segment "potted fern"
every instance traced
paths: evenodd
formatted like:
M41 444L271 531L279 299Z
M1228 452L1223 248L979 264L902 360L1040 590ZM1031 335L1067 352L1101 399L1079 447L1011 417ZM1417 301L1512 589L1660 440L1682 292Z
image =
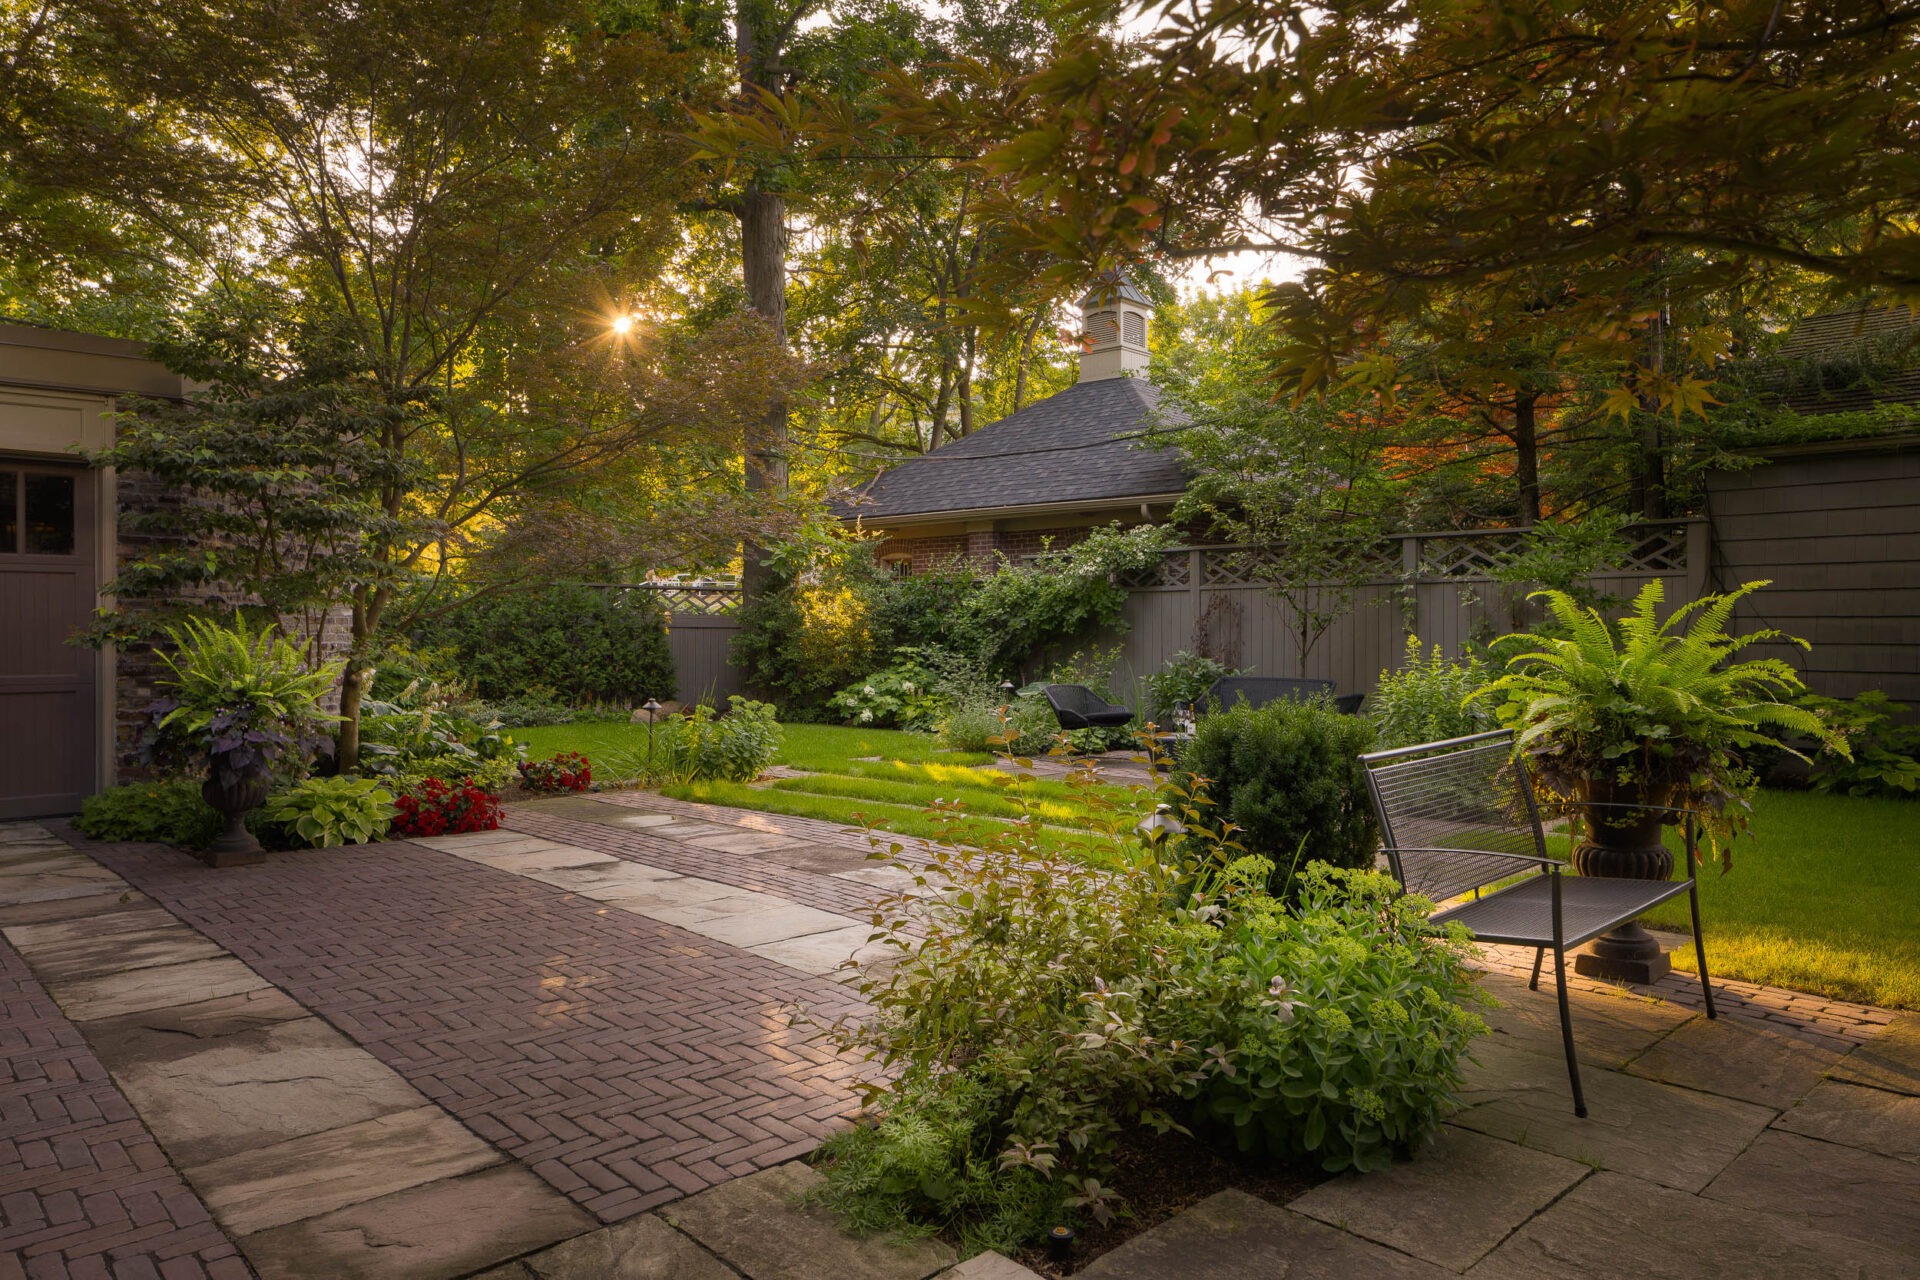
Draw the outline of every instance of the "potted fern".
M1732 637L1725 628L1738 601L1767 584L1758 580L1726 594L1708 594L1659 619L1664 587L1656 578L1641 589L1628 613L1615 624L1558 590L1537 592L1561 634L1518 634L1499 642L1509 653L1504 674L1470 697L1494 697L1501 720L1517 730L1516 747L1527 758L1539 788L1572 803L1584 829L1571 860L1579 874L1667 880L1675 867L1661 830L1691 811L1697 829L1730 869L1732 837L1745 830L1755 780L1745 754L1758 747L1796 752L1773 735L1798 733L1844 754L1845 742L1818 716L1790 701L1805 690L1794 668L1777 657L1731 661L1753 643L1779 640L1809 646L1772 628ZM1652 982L1667 971L1666 956L1655 939L1636 923L1596 940L1576 958L1576 970L1594 976Z
M336 662L310 668L301 652L268 623L255 632L237 614L231 627L197 618L167 632L174 650L159 656L169 675L156 682L170 696L155 706L160 733L186 746L208 769L201 796L224 817L224 829L202 855L211 866L226 866L257 861L263 856L260 844L245 825L246 815L267 800L275 767L289 757L304 758L321 741L320 727L338 718L321 710L321 699L334 687L343 665Z

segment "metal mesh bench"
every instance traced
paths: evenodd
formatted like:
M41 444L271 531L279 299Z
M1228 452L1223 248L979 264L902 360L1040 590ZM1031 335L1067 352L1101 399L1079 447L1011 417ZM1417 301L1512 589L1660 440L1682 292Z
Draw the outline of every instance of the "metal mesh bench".
M1126 725L1135 717L1129 708L1106 702L1086 686L1062 684L1045 685L1044 693L1061 729L1069 730Z
M1678 882L1576 876L1547 854L1537 803L1525 766L1514 759L1512 732L1498 731L1361 756L1392 872L1406 892L1423 894L1441 905L1433 921L1462 923L1480 941L1535 947L1536 955L1530 988L1537 989L1544 953L1552 949L1564 1047L1576 1116L1587 1115L1575 1051L1565 979L1565 951L1631 921L1654 906L1684 893L1690 896L1697 959L1709 1018L1716 1017L1700 925L1693 813L1664 809L1683 820L1687 879Z

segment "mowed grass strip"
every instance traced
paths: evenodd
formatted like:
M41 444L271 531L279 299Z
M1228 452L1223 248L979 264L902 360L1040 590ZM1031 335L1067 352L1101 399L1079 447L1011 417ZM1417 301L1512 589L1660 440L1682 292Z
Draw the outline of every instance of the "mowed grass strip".
M1716 975L1889 1007L1920 1009L1920 803L1911 800L1861 799L1811 793L1763 791L1756 797L1751 822L1755 837L1735 843L1733 869L1723 875L1715 864L1702 867L1699 888L1710 970ZM1649 922L1683 930L1691 926L1685 897L1659 907ZM1675 967L1695 968L1691 947L1673 951Z

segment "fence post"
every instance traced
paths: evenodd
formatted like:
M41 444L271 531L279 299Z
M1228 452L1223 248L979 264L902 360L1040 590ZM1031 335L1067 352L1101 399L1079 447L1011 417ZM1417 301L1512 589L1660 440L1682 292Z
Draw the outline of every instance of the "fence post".
M1685 531L1685 551L1686 561L1685 588L1688 601L1698 599L1709 590L1711 560L1710 523L1705 520L1688 521Z
M1410 624L1411 634L1425 637L1424 620L1421 615L1421 595L1418 589L1421 552L1421 540L1418 535L1407 535L1402 537L1402 565L1403 591L1407 593L1412 606L1402 612L1403 621Z
M1189 615L1187 625L1187 633L1190 638L1202 615L1200 593L1203 551L1196 546L1187 551L1189 562L1188 568L1189 584L1188 596L1189 606Z

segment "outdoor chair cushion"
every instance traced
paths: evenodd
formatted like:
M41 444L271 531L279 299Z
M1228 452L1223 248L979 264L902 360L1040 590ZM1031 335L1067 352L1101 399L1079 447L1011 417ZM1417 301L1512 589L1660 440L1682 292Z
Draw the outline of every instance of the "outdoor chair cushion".
M1133 719L1133 712L1128 708L1106 702L1086 686L1055 684L1045 686L1045 695L1062 730L1070 730L1125 725Z

